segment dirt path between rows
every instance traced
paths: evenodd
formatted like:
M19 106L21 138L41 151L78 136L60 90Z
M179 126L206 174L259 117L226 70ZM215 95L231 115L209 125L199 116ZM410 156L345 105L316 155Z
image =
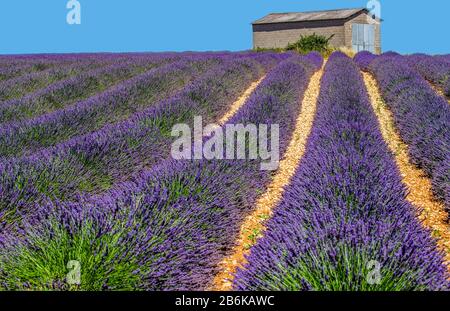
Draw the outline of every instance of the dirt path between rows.
M433 195L431 182L422 170L418 168L409 160L408 147L402 140L395 127L392 114L381 97L377 83L373 76L368 73L363 73L365 83L371 102L374 111L378 119L381 131L384 139L395 157L395 160L401 174L403 183L405 184L409 192L406 199L418 209L418 216L423 225L430 230L432 234L437 240L438 248L445 253L445 259L448 270L450 273L450 226L446 220L448 216L444 208L444 205L436 200Z
M222 116L218 122L218 125L222 126L223 125L228 122L245 103L250 96L264 79L265 79L266 75L262 76L258 81L253 82L245 92L241 95L239 99L234 102L230 107L228 111Z
M255 208L251 214L247 216L241 226L240 233L230 255L225 258L220 264L220 268L221 272L216 275L211 290L218 291L224 291L231 290L235 272L246 263L245 256L249 254L251 246L255 244L257 239L261 237L261 233L265 227L265 221L270 218L273 208L278 204L282 197L284 187L289 184L296 170L305 151L307 140L311 131L316 111L317 100L320 90L320 83L323 72L323 68L311 77L308 87L301 103L301 111L296 121L294 133L287 150L273 179L265 192L257 201Z
M443 90L439 87L434 84L430 81L426 80L432 89L440 96L447 100L447 101L450 105L450 99L445 95Z

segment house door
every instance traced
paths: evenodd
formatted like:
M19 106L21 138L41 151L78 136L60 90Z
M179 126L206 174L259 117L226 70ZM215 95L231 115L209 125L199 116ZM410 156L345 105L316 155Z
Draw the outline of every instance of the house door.
M375 25L363 24L352 24L352 42L353 50L357 52L364 51L369 51L373 53L375 52Z

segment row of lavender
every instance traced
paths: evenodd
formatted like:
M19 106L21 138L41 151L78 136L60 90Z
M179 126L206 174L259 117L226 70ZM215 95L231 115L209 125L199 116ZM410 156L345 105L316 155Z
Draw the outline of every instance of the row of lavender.
M383 55L378 57L366 54L358 58L359 63L366 69L374 73L385 101L393 113L395 124L402 138L409 146L409 153L413 162L424 170L432 179L433 192L438 199L444 202L446 208L450 213L450 107L445 98L439 96L416 70L416 66L412 65L411 58L422 58L422 56L402 56L393 54Z
M89 61L94 62L100 60L107 62L112 62L129 61L132 59L146 58L161 59L178 59L185 56L199 56L203 57L207 55L214 57L242 57L255 55L257 53L249 52L234 53L230 52L215 52L205 53L189 52L177 53L173 52L171 53L99 53L87 54L83 53L77 54L48 54L26 55L0 55L0 81L13 78L22 75L45 70L54 67L64 64L74 63L82 61Z
M80 192L98 192L106 190L116 183L128 179L133 173L152 166L170 155L170 128L177 123L187 123L193 115L202 115L206 122L216 121L251 83L263 75L266 67L271 67L278 60L269 55L268 57L246 58L232 60L224 59L208 70L170 98L158 102L150 101L146 103L149 108L133 115L127 120L106 126L100 130L77 136L69 140L24 157L7 159L0 162L1 171L0 180L0 219L10 222L29 210L28 206L46 197L67 200L75 199ZM161 72L156 79L148 79L151 83L138 89L144 90L160 81L171 84L168 79L180 79L182 71L179 66L191 68L186 64L176 63L165 69L156 69L157 73ZM100 101L97 105L87 104L87 109L95 109L98 105L103 106L106 101ZM128 101L132 97L133 92L124 92L122 97ZM56 130L61 130L61 121L55 122ZM86 116L86 122L92 122L92 114ZM137 83L131 83L129 87L134 88ZM73 120L63 118L69 122Z
M60 109L53 112L39 116L39 111L55 108L62 106L61 102L53 103L48 100L63 99L59 96L49 98L49 92L55 95L55 88L44 89L42 94L31 94L32 102L28 96L22 99L21 104L16 103L5 107L4 116L6 118L18 110L23 113L36 113L37 117L0 125L0 157L6 157L30 154L43 148L57 144L73 137L94 131L107 124L125 119L129 116L146 108L161 99L168 97L207 70L218 63L230 58L226 56L205 55L183 56L181 60L153 69L131 78L91 97L72 104L68 104L66 108ZM73 90L72 84L65 84L57 90L63 95ZM234 59L255 57L255 61L264 56L248 56L244 54L240 58L238 53ZM43 95L45 99L42 99L36 95Z
M7 57L0 57L0 82L10 79L16 78L22 75L43 71L64 64L73 63L81 61L81 60L88 61L88 59L79 57L76 59L68 59L64 57L61 57L49 59L41 57L35 56L28 60L27 61L21 60L20 61L18 57L11 56Z
M14 78L24 74L47 69L52 66L49 64L19 64L21 65L15 64L9 64L9 66L5 65L0 65L0 82L6 80Z
M109 65L129 64L135 63L152 62L159 65L185 57L199 57L199 53L174 53L150 54L96 54L80 56L60 56L47 59L46 57L38 56L33 57L25 63L15 62L17 58L11 57L8 58L9 62L2 66L0 63L0 102L7 100L14 100L34 91L39 92L41 88L57 82L63 79L68 79L67 83L76 81L70 81L70 78L88 70L101 69ZM227 53L204 53L200 57L211 57L220 58L231 56ZM251 54L249 53L241 53L233 56L240 57ZM62 87L61 83L57 86Z
M239 224L256 199L259 190L263 190L270 177L270 172L260 170L258 161L233 160L219 161L177 161L169 159L138 176L133 181L124 183L102 195L80 199L78 203L57 202L35 206L36 212L32 217L25 217L19 231L10 231L0 237L3 250L0 254L0 287L6 289L67 289L71 287L64 282L66 261L79 260L82 266L82 284L72 289L99 290L135 289L158 290L205 289L211 282L220 260L230 248L239 231ZM307 58L296 57L285 61L272 70L244 106L230 123L280 123L281 151L285 150L293 129L293 125L300 109L299 100L307 86L309 78L316 68ZM169 112L160 109L156 118L158 122L149 122L159 126L170 126L174 120L187 120L192 114L183 115L193 109L209 121L214 119L216 113L223 111L223 103L210 92L224 95L223 91L230 92L236 87L241 88L249 82L248 75L255 77L256 72L249 60L241 60L238 68L245 66L246 70L238 70L235 63L214 71L204 78L202 83L190 88L188 97L183 100L177 98L164 102ZM318 65L321 61L317 56L310 56ZM30 273L30 265L36 268Z
M95 63L99 61L107 63L111 63L124 61L129 61L132 59L147 58L151 58L155 59L160 58L178 58L180 54L172 53L157 54L149 53L113 54L95 54L66 54L44 55L28 55L6 56L0 56L0 81L4 81L10 79L17 78L24 75L36 73L60 66L65 65L83 62L90 63Z
M36 118L4 124L0 127L0 156L15 156L21 154L26 154L53 145L77 135L81 135L98 129L107 124L125 119L130 115L151 105L160 100L173 94L210 67L217 63L221 59L210 59L205 60L192 60L184 59L161 67L153 68L141 74L131 78L91 97L50 113Z
M85 57L73 58L61 57L46 61L39 58L31 63L21 64L15 64L12 59L5 68L0 68L0 76L4 76L0 81L0 104L4 101L19 98L27 94L48 86L61 80L66 79L90 70L102 68L109 65L123 63L128 63L132 61L142 61L146 60L155 62L168 61L177 59L178 57L171 54L154 54L126 57L122 54L107 56L100 54Z
M87 60L81 59L76 62L62 63L51 67L45 70L33 72L0 82L0 103L12 99L19 98L30 92L34 91L60 80L80 73L91 68L98 68L106 65L103 61Z
M268 223L265 235L252 250L245 268L238 271L234 285L237 290L440 290L449 288L442 254L436 251L436 243L418 221L413 208L405 199L406 193L392 155L382 138L376 117L372 110L362 78L356 65L347 57L341 54L332 54L327 65L322 82L316 117L305 155L272 218Z
M88 66L89 70L82 70L78 67L77 69L80 73L63 80L57 81L45 87L29 93L22 97L12 99L0 103L0 123L18 121L29 118L34 117L60 109L79 100L85 99L110 87L120 82L149 69L166 64L166 60L149 58L141 58L124 61L116 61L105 66Z
M444 93L448 97L450 97L450 62L443 57L426 55L424 54L414 54L416 55L405 56L407 62L423 76L428 80L440 88Z

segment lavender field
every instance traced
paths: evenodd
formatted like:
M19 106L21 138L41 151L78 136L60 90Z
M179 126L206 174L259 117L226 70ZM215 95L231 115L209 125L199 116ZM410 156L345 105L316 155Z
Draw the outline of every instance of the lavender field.
M343 291L438 291L450 289L450 56L357 53L353 59L336 51L327 60L315 52L309 54L260 52L218 53L153 53L37 55L0 56L0 290L79 290L88 291L135 290L154 291L205 290L286 291L310 290ZM235 124L275 127L279 130L278 141L280 163L277 170L260 170L262 159L227 159L228 150L219 150L219 157L187 160L175 159L171 153L173 127L178 124L192 124L199 115L205 124L216 124L221 128ZM263 139L273 143L269 132Z

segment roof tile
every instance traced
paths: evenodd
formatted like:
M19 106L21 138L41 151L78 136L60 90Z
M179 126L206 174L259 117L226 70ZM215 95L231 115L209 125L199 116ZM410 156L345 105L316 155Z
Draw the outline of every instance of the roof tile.
M357 9L352 9L330 10L326 11L304 12L278 13L273 13L266 16L253 22L253 24L283 23L290 22L315 21L319 20L342 19L346 19L355 14L368 9L362 8L355 8Z

